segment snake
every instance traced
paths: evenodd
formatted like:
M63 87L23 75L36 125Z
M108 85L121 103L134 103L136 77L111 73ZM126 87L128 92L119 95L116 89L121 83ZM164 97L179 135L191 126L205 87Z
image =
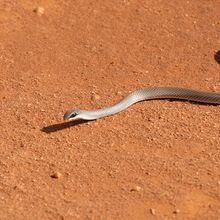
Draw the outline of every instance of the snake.
M65 121L66 120L80 119L85 120L93 120L112 115L117 113L121 111L138 102L146 100L165 99L183 100L201 103L211 104L216 105L220 105L220 93L216 92L210 92L194 90L186 88L174 87L152 87L150 88L145 88L136 90L130 93L119 101L112 105L103 108L92 110L70 109L66 111L63 117Z

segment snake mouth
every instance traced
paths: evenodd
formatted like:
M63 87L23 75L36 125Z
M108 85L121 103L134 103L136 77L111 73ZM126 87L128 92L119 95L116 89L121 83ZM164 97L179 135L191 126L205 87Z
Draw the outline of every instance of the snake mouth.
M64 118L65 121L71 121L75 120L75 118Z

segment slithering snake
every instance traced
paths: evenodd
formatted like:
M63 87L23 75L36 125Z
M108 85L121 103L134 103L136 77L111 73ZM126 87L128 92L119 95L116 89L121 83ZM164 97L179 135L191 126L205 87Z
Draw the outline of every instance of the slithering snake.
M214 92L210 92L198 91L184 88L172 87L155 87L153 88L148 88L136 90L130 93L118 102L110 106L99 109L93 110L89 110L71 109L66 111L64 115L64 120L80 119L87 120L92 120L100 118L114 114L119 112L125 109L135 103L146 100L159 99L175 99L191 101L210 104L220 104L220 93Z

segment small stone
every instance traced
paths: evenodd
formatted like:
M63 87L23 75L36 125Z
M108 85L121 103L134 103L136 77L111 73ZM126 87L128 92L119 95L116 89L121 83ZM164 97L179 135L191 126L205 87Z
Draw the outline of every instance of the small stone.
M141 191L141 187L140 186L136 186L129 191L133 192L131 191L137 191L137 192Z
M40 7L38 7L33 10L38 16L42 16L44 13L45 9L44 8L39 6Z
M152 215L156 215L156 210L152 208L150 208L150 212Z
M173 211L174 214L178 214L180 211L181 210L177 209Z
M137 186L135 187L136 191L140 191L141 189L141 187L139 186Z
M93 101L101 99L100 98L100 96L96 94L92 94L91 98Z
M62 174L58 172L55 172L51 174L51 177L57 179L61 177L62 175Z

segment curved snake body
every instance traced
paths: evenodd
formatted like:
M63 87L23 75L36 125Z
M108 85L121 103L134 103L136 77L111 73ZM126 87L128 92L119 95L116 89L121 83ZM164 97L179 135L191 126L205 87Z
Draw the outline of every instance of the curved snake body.
M198 91L184 88L172 87L157 87L151 88L140 89L132 92L126 96L118 102L113 105L104 108L93 110L87 110L71 109L66 111L64 115L64 120L79 119L88 120L92 120L111 115L119 112L125 109L133 104L144 100L161 99L177 99L197 102L211 104L220 104L220 93L210 92Z

